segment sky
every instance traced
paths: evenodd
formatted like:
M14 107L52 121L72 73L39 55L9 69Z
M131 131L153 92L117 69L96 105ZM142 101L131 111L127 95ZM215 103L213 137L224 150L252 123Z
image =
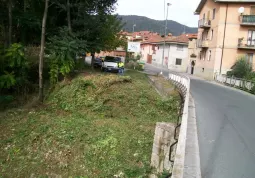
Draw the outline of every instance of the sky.
M118 0L118 2L116 8L116 12L120 15L134 15L145 16L149 18L157 20L161 20L164 19L164 0ZM192 27L197 27L198 21L198 15L194 15L194 11L195 11L200 1L201 0L165 0L167 4L168 2L172 4L169 8L169 12L168 19L173 20L185 25Z

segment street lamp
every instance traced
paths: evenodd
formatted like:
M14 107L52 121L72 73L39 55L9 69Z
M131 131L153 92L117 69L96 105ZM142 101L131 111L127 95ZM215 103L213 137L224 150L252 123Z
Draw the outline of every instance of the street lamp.
M136 24L134 24L133 27L133 32L134 34L134 30L136 26Z
M134 36L133 38L135 28L136 26L136 24L133 24L133 29L132 40L133 42Z
M168 19L168 14L169 6L172 4L168 3L167 4L167 11L165 23L165 27L164 42L163 51L162 60L162 64L161 73L159 74L163 74L163 64L165 56L165 51L166 41L166 37L167 33L166 35L167 31Z

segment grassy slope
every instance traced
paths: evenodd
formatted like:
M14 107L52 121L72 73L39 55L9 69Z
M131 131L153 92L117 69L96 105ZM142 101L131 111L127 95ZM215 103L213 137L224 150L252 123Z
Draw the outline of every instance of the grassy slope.
M37 176L51 176L62 175L63 177L74 176L103 177L111 177L116 174L124 173L125 177L145 177L150 171L150 160L155 124L158 121L174 121L176 118L178 103L177 98L171 98L163 101L149 83L147 77L143 74L131 71L126 74L131 77L121 77L114 75L106 75L82 76L75 79L69 84L60 84L50 96L45 106L31 110L19 109L11 110L0 115L0 177L28 177L32 175Z

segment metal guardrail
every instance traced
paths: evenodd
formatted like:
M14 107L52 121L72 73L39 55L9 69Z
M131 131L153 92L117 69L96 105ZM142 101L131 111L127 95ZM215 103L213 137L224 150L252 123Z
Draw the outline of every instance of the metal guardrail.
M245 90L249 90L250 91L255 86L255 82L250 81L248 80L232 77L228 77L225 75L216 75L215 78L215 80L221 83L227 84L233 87L237 87Z

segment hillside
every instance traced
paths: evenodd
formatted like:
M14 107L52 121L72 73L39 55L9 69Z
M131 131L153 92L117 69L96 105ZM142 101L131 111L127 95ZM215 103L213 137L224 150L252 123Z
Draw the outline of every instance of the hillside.
M136 24L135 31L150 31L157 32L161 34L164 34L164 29L163 24L164 26L164 21L160 20L155 20L145 17L141 16L137 16L133 15L127 16L119 15L125 25L123 28L124 31L132 32L133 28L133 24ZM197 33L197 28L188 27L181 24L175 21L169 20L168 21L168 33L171 33L176 36L182 34L184 31L184 29L186 33Z

